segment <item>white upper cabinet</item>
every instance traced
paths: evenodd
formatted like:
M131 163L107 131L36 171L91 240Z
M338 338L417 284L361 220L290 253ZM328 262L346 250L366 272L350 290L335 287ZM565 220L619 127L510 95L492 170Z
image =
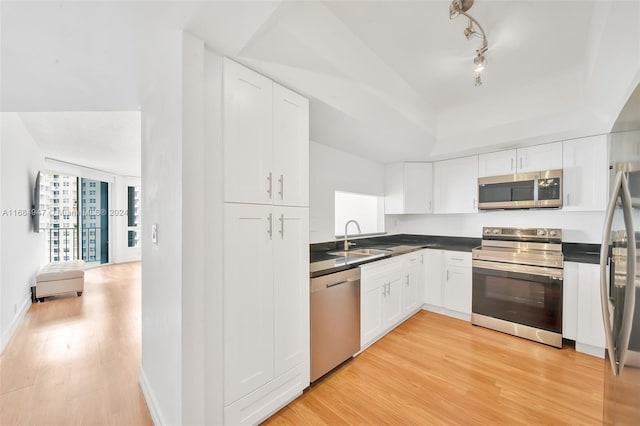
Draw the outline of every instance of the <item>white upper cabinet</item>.
M516 173L516 165L517 153L515 149L511 150L501 151L479 155L478 173L478 177L497 176Z
M508 150L479 155L478 172L478 177L497 176L516 173L535 172L549 170L561 169L563 166L562 160L563 156L563 142L557 142L555 143L545 144L522 148L515 150Z
M385 170L385 214L410 214L431 213L433 210L433 203L432 199L433 191L433 164L424 162L408 162L404 163L395 163L386 165Z
M230 60L224 59L224 157L225 161L224 174L224 201L267 204L272 202L273 186L273 168L272 164L273 152L273 84L271 80Z
M273 201L277 205L300 206L309 206L309 101L295 92L274 83L273 88Z
M434 213L470 213L477 212L477 196L478 186L477 182L478 174L478 155L437 162L434 165Z
M563 210L586 211L605 211L607 202L608 176L608 145L607 134L577 139L563 142Z
M547 144L539 145L523 148L517 150L517 164L516 168L519 173L561 169L562 165L563 142L556 142Z
M224 60L224 201L228 202L301 206L309 206L309 104L307 99L273 82L269 79L228 59Z

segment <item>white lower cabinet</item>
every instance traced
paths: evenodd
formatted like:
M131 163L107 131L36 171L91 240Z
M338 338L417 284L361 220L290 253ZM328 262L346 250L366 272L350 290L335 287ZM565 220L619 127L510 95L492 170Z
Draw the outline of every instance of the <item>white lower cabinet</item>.
M422 281L423 251L420 251L371 263L361 266L361 349L365 348L391 330L399 323L420 309L422 297L422 289L424 285Z
M407 259L408 269L403 283L402 306L403 315L412 313L419 309L422 305L424 284L424 266L425 254L424 256L424 250L411 255Z
M425 294L424 300L425 304L435 307L443 307L443 269L444 265L443 260L443 250L427 249L424 254L424 265L423 270L425 286L424 294Z
M470 252L426 249L425 254L425 260L423 269L425 286L424 296L425 309L462 319L469 320L471 313L472 287L472 261Z
M563 337L576 341L576 351L587 353L604 358L605 344L606 346L604 328L601 310L600 283L600 267L596 264L590 264L570 262L564 262L563 296Z
M472 260L471 253L463 252L445 251L444 257L445 261L444 280L444 307L448 310L460 313L466 315L471 315L472 288Z
M224 209L225 232L224 237L224 384L225 424L257 423L282 406L278 402L291 400L309 385L309 371L308 208L250 204L236 204L226 203Z

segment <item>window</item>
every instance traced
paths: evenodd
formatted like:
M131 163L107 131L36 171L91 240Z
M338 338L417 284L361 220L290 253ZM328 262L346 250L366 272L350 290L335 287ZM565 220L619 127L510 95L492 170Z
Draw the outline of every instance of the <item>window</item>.
M127 237L128 241L128 247L137 247L139 243L138 239L139 225L139 215L140 193L140 188L135 186L128 186L127 191L127 217L128 233Z
M355 220L359 223L362 234L367 234L384 233L384 197L373 195L335 191L335 233L336 237L340 237L344 236L345 223L350 220ZM356 225L350 225L348 231L348 235L353 235L358 233Z

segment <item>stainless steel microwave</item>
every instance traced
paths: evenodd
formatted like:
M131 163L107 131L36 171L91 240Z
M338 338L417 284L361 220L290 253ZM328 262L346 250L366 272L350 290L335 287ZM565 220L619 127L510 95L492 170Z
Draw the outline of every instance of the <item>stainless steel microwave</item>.
M562 207L563 198L562 191L562 169L545 171L478 178L478 206L479 210L500 209L554 208Z

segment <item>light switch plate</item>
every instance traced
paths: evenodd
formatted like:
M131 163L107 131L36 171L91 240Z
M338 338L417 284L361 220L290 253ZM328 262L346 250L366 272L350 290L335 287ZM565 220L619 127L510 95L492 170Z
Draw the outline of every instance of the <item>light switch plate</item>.
M157 244L158 237L157 234L157 224L153 224L152 227L152 235L151 233L152 242L155 244Z

